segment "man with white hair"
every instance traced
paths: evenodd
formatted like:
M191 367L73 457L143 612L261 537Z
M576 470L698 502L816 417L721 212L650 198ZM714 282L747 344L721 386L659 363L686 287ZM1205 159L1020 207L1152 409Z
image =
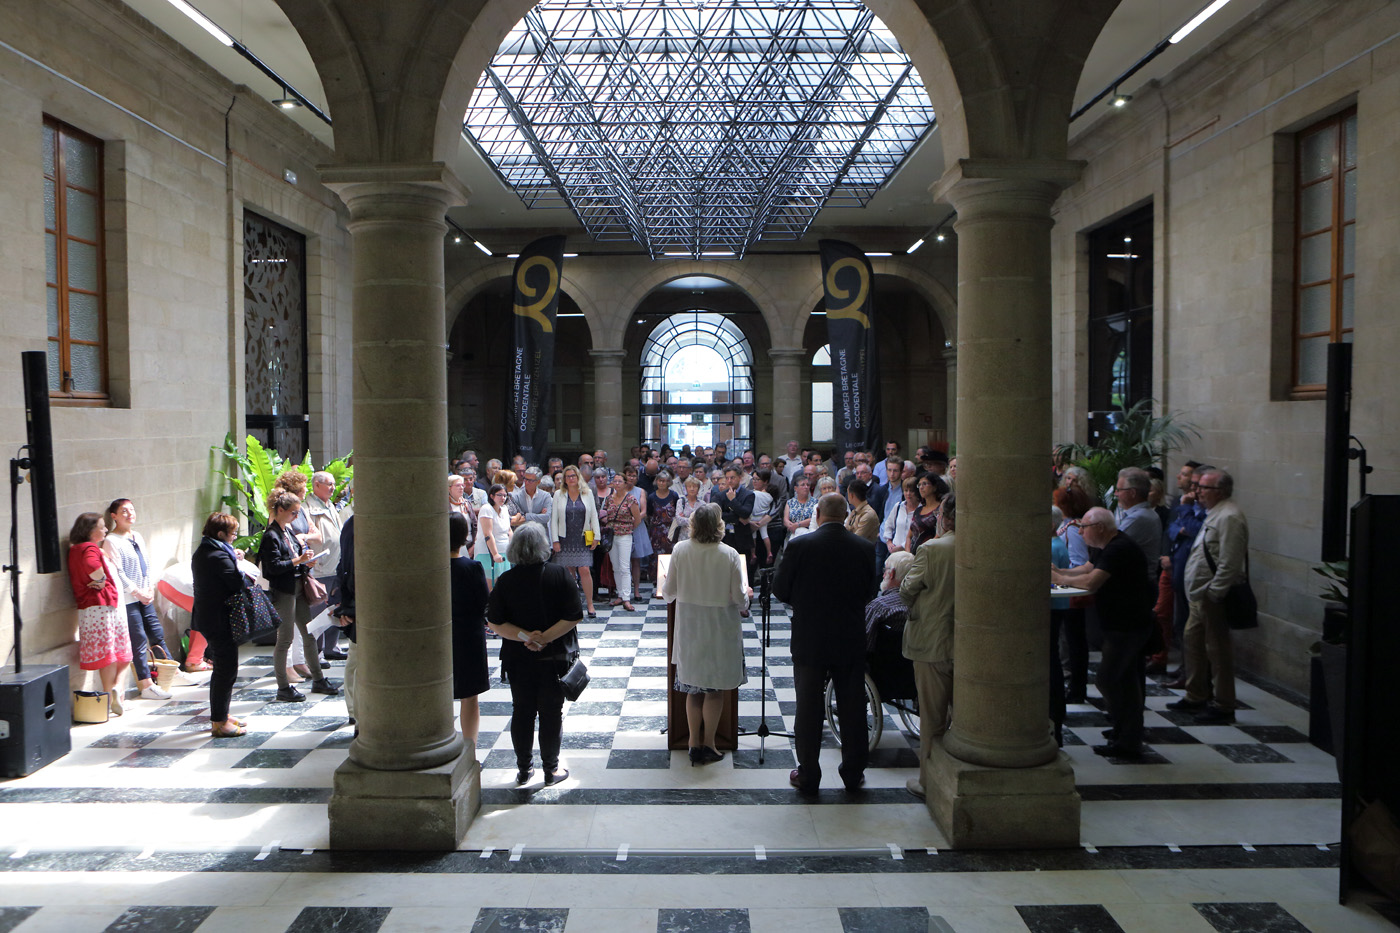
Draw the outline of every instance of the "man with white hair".
M1195 711L1197 724L1233 724L1236 704L1231 635L1221 603L1232 586L1247 576L1249 529L1244 513L1233 500L1233 479L1226 470L1213 468L1203 472L1195 486L1196 497L1206 510L1206 518L1190 550L1185 571L1186 591L1190 607L1184 635L1187 683L1186 698L1167 705L1169 709ZM1207 699L1213 691L1213 704Z
M524 522L535 523L548 530L553 496L540 488L540 470L536 467L530 466L523 469L523 488L515 490L512 494Z
M336 571L340 555L340 540L343 523L334 499L336 480L330 472L317 471L312 476L311 491L303 506L310 524L320 533L322 540L320 556L313 565L311 575L326 588L328 602L333 605L338 602L338 585ZM339 647L339 628L333 624L317 639L325 661L344 660L347 656Z
M787 442L786 447L786 460L784 472L784 478L790 486L794 481L797 474L801 473L805 464L800 451L798 441L794 439Z
M1094 507L1076 523L1089 549L1089 563L1062 570L1052 566L1051 577L1053 583L1079 587L1093 593L1102 629L1102 654L1096 681L1113 728L1105 733L1109 741L1092 749L1096 754L1119 759L1139 759L1143 753L1143 706L1145 693L1142 660L1153 626L1152 608L1156 593L1148 578L1146 557L1136 542L1118 529L1112 513L1101 507Z

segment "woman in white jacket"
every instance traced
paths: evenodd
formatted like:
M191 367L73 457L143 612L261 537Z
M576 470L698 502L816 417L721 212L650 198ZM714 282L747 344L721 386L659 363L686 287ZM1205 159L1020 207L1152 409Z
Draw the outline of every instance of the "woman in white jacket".
M588 619L596 618L593 602L592 570L593 552L602 539L594 494L584 486L580 470L572 464L563 470L563 488L555 492L550 516L551 536L555 563L570 569L577 579L586 601Z
M691 536L675 546L662 590L664 600L676 603L672 658L677 668L675 690L685 693L691 765L707 764L724 758L714 746L725 693L747 681L740 612L745 603L740 554L722 541L725 529L720 506L708 502L697 508L691 518Z

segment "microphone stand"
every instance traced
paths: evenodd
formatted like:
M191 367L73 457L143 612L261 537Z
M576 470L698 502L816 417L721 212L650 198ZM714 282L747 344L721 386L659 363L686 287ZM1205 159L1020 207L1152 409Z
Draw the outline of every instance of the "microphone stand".
M738 729L738 735L757 735L759 739L759 764L763 765L765 757L765 741L770 735L791 738L795 735L790 732L769 730L766 717L766 687L768 671L767 653L771 640L772 567L758 571L759 595L761 626L760 643L762 651L762 661L760 669L760 714L758 727L753 730Z

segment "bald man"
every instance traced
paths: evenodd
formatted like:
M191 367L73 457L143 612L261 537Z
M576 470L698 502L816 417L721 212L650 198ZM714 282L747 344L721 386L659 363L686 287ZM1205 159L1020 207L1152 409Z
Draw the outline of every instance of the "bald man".
M823 721L823 696L828 678L834 685L841 736L841 780L849 793L861 789L868 757L868 728L866 719L864 606L876 594L880 578L876 569L874 543L843 528L848 504L839 494L830 493L818 500L815 515L817 526L811 533L789 541L774 582L773 593L792 608L791 651L796 692L795 743L798 768L791 771L790 782L804 797L817 794L821 778L819 759Z

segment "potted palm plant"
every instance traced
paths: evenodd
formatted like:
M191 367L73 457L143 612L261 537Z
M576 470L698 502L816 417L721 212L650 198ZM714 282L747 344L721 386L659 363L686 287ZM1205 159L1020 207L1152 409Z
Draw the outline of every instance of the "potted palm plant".
M1055 453L1059 466L1076 465L1086 470L1100 491L1112 490L1116 484L1119 471L1128 467L1146 468L1161 463L1168 453L1183 448L1190 439L1200 437L1199 429L1173 414L1153 415L1153 399L1144 399L1129 407L1120 406L1111 419L1115 429L1106 433L1091 444L1072 444L1059 447Z

